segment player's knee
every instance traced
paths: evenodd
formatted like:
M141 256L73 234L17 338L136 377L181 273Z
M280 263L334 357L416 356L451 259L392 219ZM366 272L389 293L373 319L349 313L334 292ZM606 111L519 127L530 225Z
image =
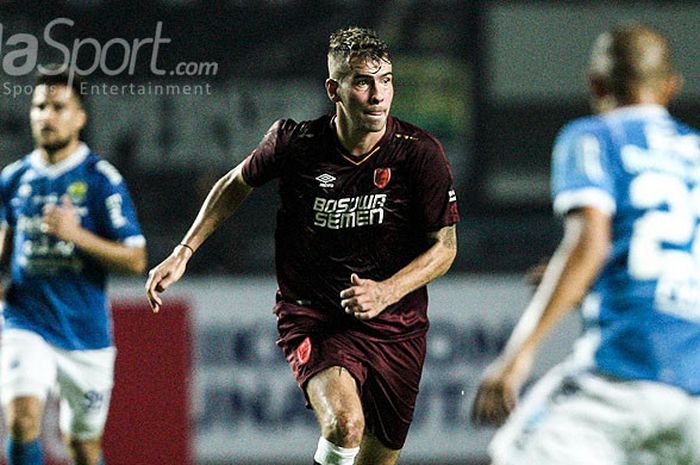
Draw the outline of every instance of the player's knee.
M351 411L342 411L334 413L330 420L327 428L328 432L327 439L330 441L343 447L354 447L359 445L362 439L364 431L364 418L362 414Z
M67 441L69 449L74 460L75 465L97 465L101 462L102 454L101 442L99 439L89 440L69 439Z
M41 428L41 421L40 417L26 413L18 413L8 418L8 427L11 437L15 440L23 443L33 441L39 437Z

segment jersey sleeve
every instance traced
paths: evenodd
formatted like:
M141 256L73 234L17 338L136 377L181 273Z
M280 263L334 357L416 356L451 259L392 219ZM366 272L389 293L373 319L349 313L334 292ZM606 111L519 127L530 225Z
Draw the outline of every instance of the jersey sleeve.
M10 204L9 194L7 192L7 178L4 174L0 176L0 225L5 225L11 227L13 227L14 222L11 217Z
M95 168L97 172L97 197L94 201L94 212L99 235L111 240L118 241L130 246L139 247L145 245L145 240L138 221L135 207L129 193L124 179L114 166L105 160L101 160L96 163Z
M288 131L289 126L295 124L290 120L277 120L269 129L259 144L246 159L243 166L242 173L244 179L249 186L254 187L258 187L273 179L278 178L283 171L284 156L283 150L285 135Z
M16 227L17 218L12 207L12 200L16 186L21 166L21 161L17 161L4 168L0 174L0 224L6 225L12 228Z
M417 208L417 212L426 232L436 231L446 226L458 223L460 219L451 166L440 143L433 140L431 144L426 144L425 149L413 167L413 186L415 190L413 196Z
M607 152L608 148L600 131L593 128L573 125L563 129L555 142L553 153L551 184L554 210L558 214L563 215L576 208L593 207L609 215L614 215L616 207L614 183L610 158Z

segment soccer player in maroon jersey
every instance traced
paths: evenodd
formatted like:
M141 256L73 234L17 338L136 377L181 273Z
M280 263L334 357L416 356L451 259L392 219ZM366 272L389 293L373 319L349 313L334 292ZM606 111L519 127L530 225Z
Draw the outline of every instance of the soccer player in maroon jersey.
M146 287L150 306L157 312L162 304L159 294L181 278L192 254L223 220L231 216L252 189L279 177L280 204L275 239L278 288L275 312L278 317L279 344L322 429L314 460L319 465L395 465L412 419L424 358L428 325L426 284L448 271L456 255L456 224L459 219L450 166L440 143L421 129L389 116L393 95L392 65L387 46L370 30L352 27L331 34L328 61L327 95L335 104L335 114L299 123L287 119L275 122L253 153L214 185L192 226L172 254L150 272Z

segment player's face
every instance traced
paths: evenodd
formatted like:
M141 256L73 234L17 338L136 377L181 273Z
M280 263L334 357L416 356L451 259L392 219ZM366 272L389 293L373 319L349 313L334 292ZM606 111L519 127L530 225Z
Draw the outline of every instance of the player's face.
M377 61L362 59L357 59L350 62L351 68L350 74L344 77L339 81L337 91L339 112L338 116L349 121L351 127L364 132L379 132L384 130L394 95L392 67L391 63L381 60Z
M39 85L34 89L30 114L31 128L36 147L52 152L59 150L67 146L72 142L78 139L80 131L85 124L86 116L71 88L63 85Z

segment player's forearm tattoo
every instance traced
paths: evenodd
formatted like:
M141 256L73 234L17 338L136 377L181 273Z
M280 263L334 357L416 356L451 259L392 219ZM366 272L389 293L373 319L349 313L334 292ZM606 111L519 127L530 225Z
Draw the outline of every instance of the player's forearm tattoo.
M456 229L455 225L452 225L441 229L438 233L437 238L443 245L449 249L456 249L457 245L456 234Z

